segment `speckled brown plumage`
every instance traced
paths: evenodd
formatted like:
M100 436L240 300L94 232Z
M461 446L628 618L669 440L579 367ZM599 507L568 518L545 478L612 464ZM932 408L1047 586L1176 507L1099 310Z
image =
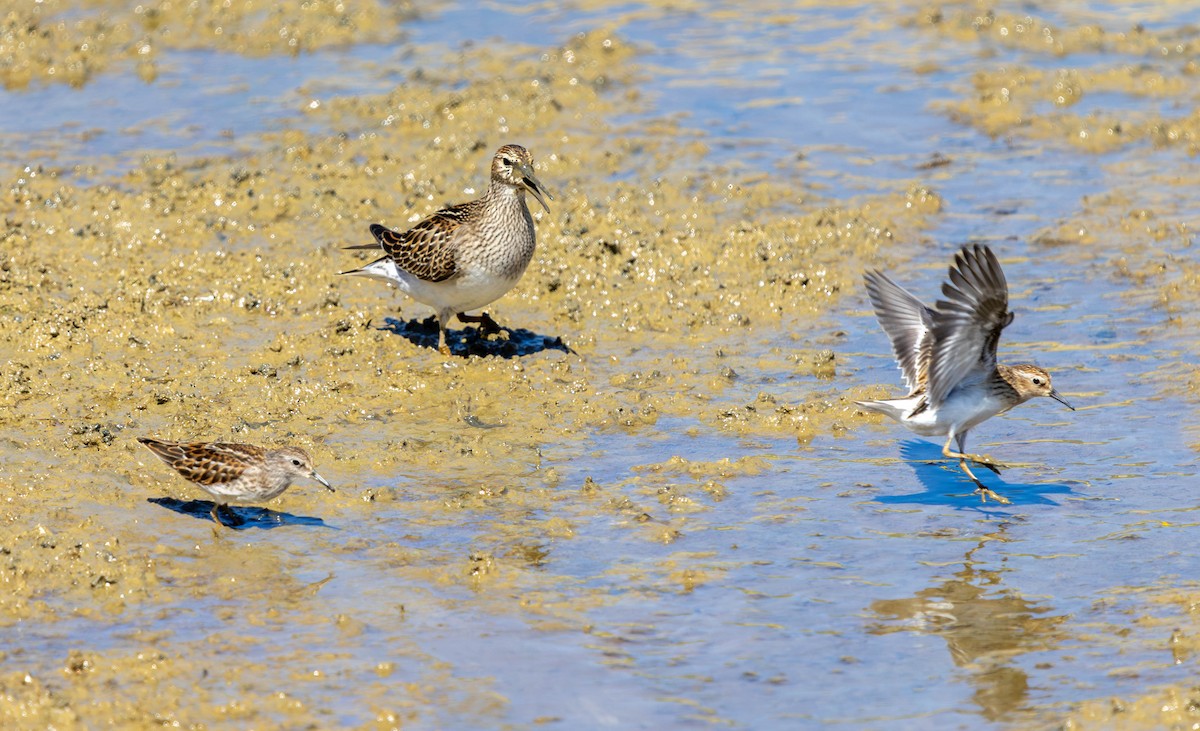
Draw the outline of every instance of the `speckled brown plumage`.
M371 224L370 231L385 253L399 267L428 282L440 282L451 278L457 271L454 247L449 244L453 228L452 223L457 223L466 217L468 208L478 207L478 200L442 210L425 219L406 232L398 232L377 224Z
M376 223L369 228L385 255L360 268L341 273L379 278L394 284L413 298L436 309L439 322L439 351L450 353L445 338L448 319L456 314L463 322L479 322L496 326L488 315L466 316L467 311L486 306L516 285L531 260L536 244L534 224L524 196L528 191L548 211L545 199L550 197L533 174L533 160L526 148L516 145L504 145L493 156L489 188L482 198L442 209L402 233ZM376 248L369 245L346 247L353 249Z
M231 443L181 443L142 437L137 440L185 478L203 489L216 499L212 517L220 524L219 509L229 502L252 502L269 500L283 493L295 478L307 477L316 480L332 492L334 488L313 469L309 455L299 448L285 447L270 450L254 445Z
M138 441L146 446L168 465L175 469L188 480L202 486L211 486L231 482L242 477L248 467L256 461L262 462L266 453L264 448L253 445L230 443L180 443L160 441L148 438L139 438Z

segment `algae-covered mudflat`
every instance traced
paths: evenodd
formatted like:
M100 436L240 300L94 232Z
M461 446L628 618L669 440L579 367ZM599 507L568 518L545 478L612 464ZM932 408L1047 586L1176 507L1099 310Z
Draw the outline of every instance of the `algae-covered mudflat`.
M588 2L516 5L295 2L121 4L64 0L16 5L0 14L0 720L2 728L1072 728L1185 728L1199 721L1196 469L1200 430L1200 261L1195 254L1198 8L1195 4L903 2L726 4ZM880 267L931 300L955 251L966 242L987 242L1003 260L1016 318L1001 344L1001 360L1045 366L1078 412L1041 399L976 428L972 442L1013 467L984 479L1013 504L982 503L936 444L863 412L853 401L899 394L903 388L860 281L863 270ZM454 323L455 356L439 355L429 309L381 283L338 275L365 262L371 222L404 229L442 206L482 195L492 154L506 142L527 146L553 202L534 211L539 247L520 285L487 309L508 330L484 338ZM137 436L301 446L338 492L298 483L237 530L220 528L186 501L206 499L136 442Z

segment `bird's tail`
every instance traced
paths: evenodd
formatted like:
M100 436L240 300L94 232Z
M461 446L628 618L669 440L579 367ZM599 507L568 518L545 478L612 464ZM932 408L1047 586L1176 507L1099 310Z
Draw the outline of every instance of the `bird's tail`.
M885 400L855 401L857 405L867 410L883 414L897 421L901 421L911 405L906 398L901 400Z
M388 281L395 283L401 280L399 270L395 262L388 256L384 256L360 268L341 272L338 274L363 276Z

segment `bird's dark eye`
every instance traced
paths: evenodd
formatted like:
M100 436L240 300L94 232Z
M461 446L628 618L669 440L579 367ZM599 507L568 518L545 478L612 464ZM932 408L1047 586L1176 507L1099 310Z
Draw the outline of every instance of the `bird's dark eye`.
M291 463L295 466L301 466L301 461L298 459L293 459Z
M1035 385L1042 385L1042 379L1036 376L1032 378L1032 383Z

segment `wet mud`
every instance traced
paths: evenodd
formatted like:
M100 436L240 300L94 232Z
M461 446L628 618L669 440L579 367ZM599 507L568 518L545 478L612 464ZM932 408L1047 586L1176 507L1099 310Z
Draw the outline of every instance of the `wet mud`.
M853 172L828 166L821 150L763 164L678 110L664 109L653 48L633 27L672 16L653 2L632 10L585 3L574 26L540 44L500 40L406 49L407 63L374 62L395 87L386 93L328 93L318 86L299 90L295 119L238 141L244 155L187 156L150 151L130 170L26 158L0 169L0 490L0 625L18 639L0 644L1 727L520 727L577 723L569 699L541 698L526 688L549 677L518 666L524 642L571 645L574 683L621 695L610 674L687 666L668 638L690 616L668 602L734 585L738 596L791 597L788 570L814 571L862 590L879 579L822 532L848 530L819 503L898 521L879 532L948 550L942 575L911 577L852 602L857 629L810 630L884 642L915 635L937 637L974 690L964 705L990 723L1071 728L1155 728L1192 719L1192 686L1168 683L1115 701L1076 692L1068 704L1030 698L1037 673L1012 661L1082 642L1076 616L1035 591L996 590L1007 574L987 558L1028 515L964 529L913 515L920 506L946 501L946 470L870 456L908 435L853 406L900 390L860 292L864 268L907 266L934 281L955 244L934 240L958 211L945 198L962 169L993 164L965 149L924 149L886 176L867 153ZM974 3L877 7L902 35L886 35L869 13L820 18L868 62L910 42L951 47L970 63L928 107L958 128L1082 158L1127 151L1070 214L1039 222L1024 254L1004 258L1027 277L1012 295L1035 319L1056 305L1041 293L1055 267L1087 267L1143 318L1139 343L1113 356L1137 361L1152 350L1194 355L1199 268L1190 249L1192 208L1178 192L1199 181L1155 160L1195 152L1193 101L1196 43L1174 26L1119 30L1059 12L1043 19ZM132 74L156 84L160 56L202 49L251 57L308 54L365 44L404 45L409 24L454 9L387 3L239 3L234 12L169 1L128 8L56 1L9 10L0 27L0 79L13 101L26 89L66 83L84 95L104 75ZM362 263L369 223L405 228L443 205L480 196L492 151L510 141L527 146L555 203L535 215L539 250L519 286L488 308L502 332L452 325L450 357L440 356L430 310L380 283L337 275ZM135 442L144 436L302 446L338 493L297 485L264 507L240 507L237 530L206 520L210 504ZM750 660L727 648L696 670L758 686L770 701L757 710L721 708L701 689L672 701L626 698L632 717L694 727L837 718L833 708L807 718L794 709L802 673L765 650ZM1094 635L1117 638L1144 614L1168 614L1155 638L1192 663L1191 590L1148 583L1087 598L1102 603L1119 594L1130 615L1090 617ZM1020 332L1017 346L1066 369L1084 403L1105 404L1106 393L1086 390L1089 344ZM1049 467L1013 485L1018 511L1080 495L1088 486ZM1144 379L1154 397L1200 402L1200 369L1181 356ZM701 5L697 17L769 34L806 16L804 7L780 6L764 20ZM903 54L897 84L947 72L950 63ZM738 607L739 626L778 628L797 618ZM774 96L741 108L763 116L792 104ZM803 524L802 552L771 529ZM1113 94L1154 104L1086 107ZM1188 446L1200 451L1196 420L1186 420ZM917 446L907 462L938 462ZM848 46L813 43L836 59ZM766 576L746 573L783 558Z

